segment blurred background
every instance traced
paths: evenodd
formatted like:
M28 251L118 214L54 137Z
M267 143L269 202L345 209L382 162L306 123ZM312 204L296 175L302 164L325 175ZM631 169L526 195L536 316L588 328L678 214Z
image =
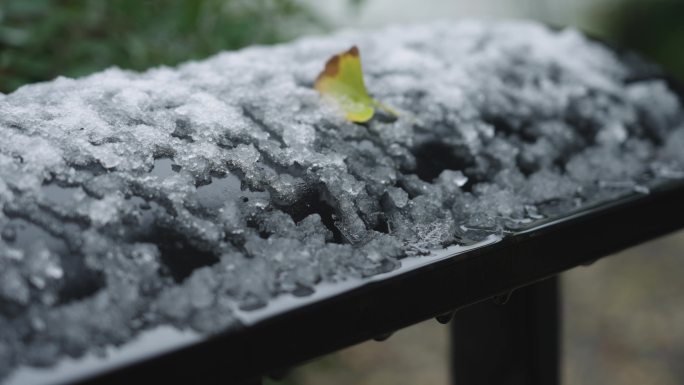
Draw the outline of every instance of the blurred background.
M522 18L539 20L555 26L573 26L616 45L636 51L658 63L675 76L684 79L684 0L250 0L0 0L0 92L9 93L24 84L48 80L60 75L76 77L112 66L140 70L157 65L173 65L189 59L200 59L222 50L235 49L252 44L268 44L292 39L305 34L318 34L340 28L372 28L393 23L421 22L435 19L482 18ZM564 305L564 346L563 381L564 385L595 384L673 385L684 383L684 290L684 231L623 252L589 266L573 270L563 275ZM274 383L291 385L328 384L406 384L443 385L448 383L448 327L429 321L401 331L385 342L368 342L326 357L296 369L283 381Z
M74 77L90 73L113 65L138 70L161 64L172 65L186 60L202 58L222 50L239 48L251 44L265 44L288 40L303 34L321 33L343 27L371 28L391 23L421 22L439 18L526 18L539 20L557 26L571 25L619 45L633 49L658 62L673 73L684 76L684 0L323 0L49 0L0 0L0 92L9 93L23 84L52 79L59 75Z

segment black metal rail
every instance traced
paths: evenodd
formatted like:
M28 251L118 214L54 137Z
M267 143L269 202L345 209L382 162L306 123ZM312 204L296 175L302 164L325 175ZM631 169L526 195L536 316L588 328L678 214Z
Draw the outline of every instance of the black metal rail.
M638 194L583 210L563 218L549 221L510 235L496 243L432 263L422 267L359 287L337 295L264 320L245 328L220 335L188 347L134 363L126 367L104 373L80 382L117 384L153 377L155 382L216 384L257 382L262 376L278 372L317 357L452 311L539 281L576 266L588 263L622 249L684 227L684 182L672 182L661 186L645 196ZM558 347L551 342L545 350L552 353ZM552 366L546 378L557 376ZM457 318L456 324L470 321ZM552 336L554 324L549 325Z

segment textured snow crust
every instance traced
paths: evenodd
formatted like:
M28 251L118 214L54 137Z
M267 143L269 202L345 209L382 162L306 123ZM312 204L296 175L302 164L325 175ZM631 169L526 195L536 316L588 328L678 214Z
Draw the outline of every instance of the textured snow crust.
M648 187L667 179L684 177L684 115L680 100L652 66L619 55L573 30L553 31L537 24L463 22L394 28L372 33L347 32L271 47L250 48L171 68L155 68L141 74L113 68L78 80L64 78L29 86L0 97L0 379L18 365L49 366L65 355L76 357L126 342L143 330L165 323L209 334L239 326L235 312L265 306L272 297L285 293L305 296L316 290L316 284L369 276L399 268L401 257L424 254L452 243L468 244L540 219L558 216L590 204L632 193L648 193ZM360 47L368 88L375 98L403 112L398 119L381 115L364 126L347 122L311 88L326 59L354 44Z

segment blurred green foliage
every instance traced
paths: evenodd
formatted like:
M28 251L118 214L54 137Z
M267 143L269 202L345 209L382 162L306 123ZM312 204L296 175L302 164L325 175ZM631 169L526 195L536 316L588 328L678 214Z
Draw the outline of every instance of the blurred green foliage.
M628 0L611 3L600 10L600 22L608 38L621 46L638 52L647 58L658 63L670 73L684 81L684 0L662 0L656 1Z
M90 73L114 65L124 68L140 70L159 64L172 65L185 60L205 57L221 50L238 48L249 44L277 42L291 37L306 26L321 27L312 12L295 0L167 0L163 1L145 0L0 0L0 92L9 92L24 84L53 78L59 75L74 77Z

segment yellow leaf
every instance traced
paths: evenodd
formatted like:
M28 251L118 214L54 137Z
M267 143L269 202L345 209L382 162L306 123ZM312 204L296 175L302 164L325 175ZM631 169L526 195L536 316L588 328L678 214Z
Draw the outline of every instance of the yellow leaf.
M328 60L323 71L319 75L316 80L314 86L323 96L335 102L344 113L347 120L354 122L365 122L371 119L375 112L374 106L382 109L396 116L396 112L372 99L368 94L364 81L358 47L354 46L347 51L334 56Z

